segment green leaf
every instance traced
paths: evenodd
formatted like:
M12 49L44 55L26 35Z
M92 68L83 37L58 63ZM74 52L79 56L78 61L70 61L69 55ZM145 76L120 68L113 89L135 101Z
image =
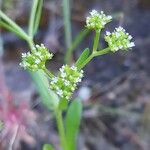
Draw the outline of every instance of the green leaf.
M57 95L51 90L49 88L49 84L48 80L45 76L43 71L39 71L37 72L33 72L35 73L30 72L31 75L33 79L34 80L37 87L37 89L42 98L43 101L42 101L45 106L49 109L52 110L57 108L58 107L59 99Z
M7 29L9 29L11 32L12 30L15 31L17 32L13 32L20 36L24 39L28 40L29 38L25 31L18 25L7 16L0 10L0 18L3 22L0 24Z
M54 148L49 144L44 144L43 149L41 150L54 150Z
M23 36L25 35L23 35L15 29L9 24L6 22L0 20L0 27L2 27L14 33L19 37L26 40L27 39Z
M76 98L70 105L67 112L65 120L66 137L66 139L68 146L69 150L76 150L76 140L78 132L81 119L82 108L82 104L79 98Z
M38 5L39 0L33 0L32 5L30 17L29 21L29 25L28 30L29 36L33 38L34 34L34 24L36 16L36 13Z
M34 34L37 32L40 22L42 12L43 0L40 0L38 3L36 14L34 25Z
M82 66L82 64L88 57L90 53L90 52L89 48L86 48L80 56L76 62L76 65L75 63L76 67L79 67L81 64Z

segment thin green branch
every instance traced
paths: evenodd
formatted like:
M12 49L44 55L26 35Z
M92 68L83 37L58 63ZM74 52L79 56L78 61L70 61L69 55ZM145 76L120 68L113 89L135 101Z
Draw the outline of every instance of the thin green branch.
M64 21L65 35L66 48L69 49L69 47L71 47L72 42L71 27L71 23L70 19L71 21L70 16L70 4L69 0L63 0L63 15Z
M36 15L34 25L34 35L36 33L39 26L42 12L43 0L40 0L38 4Z
M8 24L2 21L0 21L0 26L14 33L19 37L23 39L26 39L22 34L13 28L11 28L13 27Z
M109 53L110 51L109 47L102 50L98 51L93 51L91 55L77 68L80 70L88 64L94 57L103 55Z
M63 150L67 150L67 145L65 131L63 121L62 115L62 111L61 110L57 110L55 113L57 124L58 129L60 137L61 147L62 145Z
M46 68L43 68L43 70L47 76L51 79L55 76Z
M95 34L93 47L93 51L97 51L98 46L99 42L100 35L100 31L95 31Z

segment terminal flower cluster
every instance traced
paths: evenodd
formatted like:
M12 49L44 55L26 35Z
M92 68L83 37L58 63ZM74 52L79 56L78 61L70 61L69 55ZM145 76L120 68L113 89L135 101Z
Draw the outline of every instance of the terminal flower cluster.
M86 27L89 29L96 30L100 31L103 27L104 29L104 26L112 20L112 17L110 16L105 15L103 11L102 10L99 14L96 10L92 10L90 13L90 17L89 15L86 19Z
M71 67L67 65L63 65L60 69L57 77L53 77L50 83L50 88L55 91L58 95L59 96L63 99L65 99L69 100L72 94L76 88L78 83L82 81L81 80L83 76L83 72L82 70L80 71L76 68L78 67L73 66Z
M21 61L20 66L24 68L25 69L29 69L31 71L37 71L39 69L44 69L45 67L45 65L46 61L52 59L53 55L54 54L51 54L47 48L42 44L41 45L37 45L31 50L31 54L30 52L24 53L22 55L22 63Z
M132 38L132 36L127 33L122 27L119 27L115 29L115 31L111 33L107 31L105 36L105 40L108 44L109 47L111 51L115 52L119 50L119 49L126 50L127 50L135 46L134 42L131 42Z

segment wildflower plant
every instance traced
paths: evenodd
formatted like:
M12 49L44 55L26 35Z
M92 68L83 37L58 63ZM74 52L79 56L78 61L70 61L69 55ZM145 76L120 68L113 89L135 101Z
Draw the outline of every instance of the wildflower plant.
M134 46L134 42L131 41L132 37L121 27L116 28L114 32L111 33L107 31L104 37L105 41L109 44L107 47L101 50L98 49L99 41L101 30L105 28L106 24L112 21L112 16L106 15L103 11L99 12L95 10L91 10L90 14L86 19L86 23L85 28L90 31L94 31L95 35L92 49L86 48L79 57L76 62L72 65L68 64L64 64L55 74L47 69L45 65L46 61L52 59L53 54L49 52L49 51L43 44L39 45L35 45L32 39L33 39L34 27L34 23L31 18L29 35L23 34L27 36L20 35L25 38L29 45L32 52L29 52L22 54L22 61L20 64L20 66L32 72L39 72L40 70L45 73L46 79L46 91L42 91L46 94L51 93L51 100L48 101L53 101L53 103L47 102L47 105L56 104L52 105L55 115L59 132L61 145L63 150L76 150L76 140L80 122L82 109L82 106L80 101L76 99L72 102L70 101L75 90L77 89L78 84L82 79L84 75L83 68L95 57L100 56L108 53L115 52L119 50L126 50L130 49ZM45 144L43 150L49 149L53 149L51 145ZM62 113L65 109L66 115L64 122L63 121ZM2 13L0 13L0 17L4 17ZM31 17L35 16L34 11ZM68 104L69 100L71 104ZM38 5L37 3L34 5ZM37 1L39 0L34 0ZM53 90L53 95L52 93Z

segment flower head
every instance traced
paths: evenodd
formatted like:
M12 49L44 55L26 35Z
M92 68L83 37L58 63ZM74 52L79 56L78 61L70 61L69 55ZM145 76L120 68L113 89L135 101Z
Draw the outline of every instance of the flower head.
M126 33L125 29L121 28L123 27L120 27L116 28L114 32L111 33L107 31L105 36L105 40L108 44L111 51L115 52L119 50L119 49L126 50L127 50L135 46L134 42L131 42L132 38L132 36L127 33Z
M37 71L39 69L43 69L45 66L46 61L51 59L53 56L43 44L39 45L37 45L31 50L31 54L30 52L24 53L22 55L22 63L21 61L20 66L26 69L28 69L32 71Z
M50 83L50 88L56 92L62 99L66 99L69 100L69 99L76 88L77 87L77 83L81 82L81 78L83 77L83 73L82 69L80 72L77 68L78 67L73 66L71 67L67 65L65 65L60 68L60 69L57 77L53 77Z
M111 21L112 17L110 16L105 15L103 11L102 10L99 14L96 10L92 10L90 13L90 16L87 17L86 22L86 27L89 29L97 30L101 30L103 27L104 29L104 27L107 23Z

